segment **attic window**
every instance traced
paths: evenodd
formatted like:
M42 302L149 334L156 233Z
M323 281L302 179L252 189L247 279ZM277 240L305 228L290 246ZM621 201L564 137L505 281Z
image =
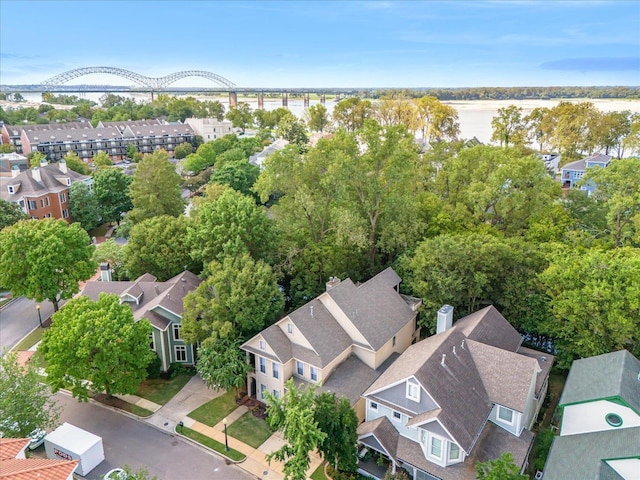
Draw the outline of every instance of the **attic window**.
M14 188L14 186L13 185L9 185L8 188L8 192L9 194L13 194L15 193Z
M611 426L614 427L618 427L622 426L623 422L622 418L618 414L612 413L608 413L605 417L606 422Z
M288 323L287 326L287 332L290 334L294 333L293 332L293 325L290 323Z
M262 340L259 341L259 346L260 350L263 350L264 351L266 347L265 342Z
M407 398L416 402L420 402L420 389L419 385L413 382L408 380L406 383L406 396Z

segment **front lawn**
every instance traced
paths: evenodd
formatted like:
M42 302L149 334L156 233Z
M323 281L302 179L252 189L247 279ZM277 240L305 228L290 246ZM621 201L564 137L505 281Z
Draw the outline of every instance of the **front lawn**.
M256 417L249 410L245 414L228 426L228 434L233 437L255 448L257 448L265 442L273 433L265 420Z
M209 426L213 427L238 407L235 400L236 398L235 391L231 390L216 398L204 404L195 410L191 412L188 416L193 419Z
M154 413L150 411L138 406L125 401L119 398L114 396L108 397L103 393L95 394L92 398L97 401L104 404L126 411L135 415L141 417L145 418L150 416Z
M210 448L235 461L241 461L247 457L240 452L233 449L225 450L225 445L213 439L187 427L182 427L179 433L201 444Z
M316 470L312 473L311 477L311 480L328 480L324 473L324 468L325 464L324 462L318 466Z
M180 391L192 377L194 373L184 373L180 372L173 379L148 379L142 382L139 387L136 395L160 405L164 405Z

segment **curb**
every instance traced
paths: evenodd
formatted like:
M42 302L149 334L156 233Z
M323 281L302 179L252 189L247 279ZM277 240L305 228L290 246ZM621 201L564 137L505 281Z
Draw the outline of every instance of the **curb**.
M7 307L19 298L21 297L11 297L8 301L1 306L0 307L0 311L4 310Z
M174 434L187 441L198 446L223 458L227 464L232 465L238 465L244 462L249 458L246 454L244 457L244 459L236 461L228 457L222 453L198 442L178 432L174 426Z

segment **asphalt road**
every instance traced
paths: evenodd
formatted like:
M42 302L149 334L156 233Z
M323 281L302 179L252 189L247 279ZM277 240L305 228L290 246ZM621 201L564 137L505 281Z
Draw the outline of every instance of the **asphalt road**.
M34 328L39 326L38 312L36 308L36 302L23 297L19 297L1 310L0 311L0 356L7 349L11 348L15 345ZM53 305L48 301L41 302L41 310L40 312L43 322L53 314Z
M146 468L151 476L155 476L160 480L249 480L255 478L234 465L227 466L220 457L179 437L161 431L147 424L93 403L81 403L62 391L54 396L63 410L59 423L67 422L102 437L105 456L106 459L84 478L91 480L97 480L112 468L129 465L134 471L142 467ZM40 454L45 446L41 446L35 451Z

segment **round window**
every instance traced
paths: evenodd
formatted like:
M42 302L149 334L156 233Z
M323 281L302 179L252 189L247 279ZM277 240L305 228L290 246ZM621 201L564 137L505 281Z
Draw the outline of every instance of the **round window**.
M623 422L622 418L617 414L613 413L608 413L605 418L607 423L612 426L614 427L618 427L622 426Z

